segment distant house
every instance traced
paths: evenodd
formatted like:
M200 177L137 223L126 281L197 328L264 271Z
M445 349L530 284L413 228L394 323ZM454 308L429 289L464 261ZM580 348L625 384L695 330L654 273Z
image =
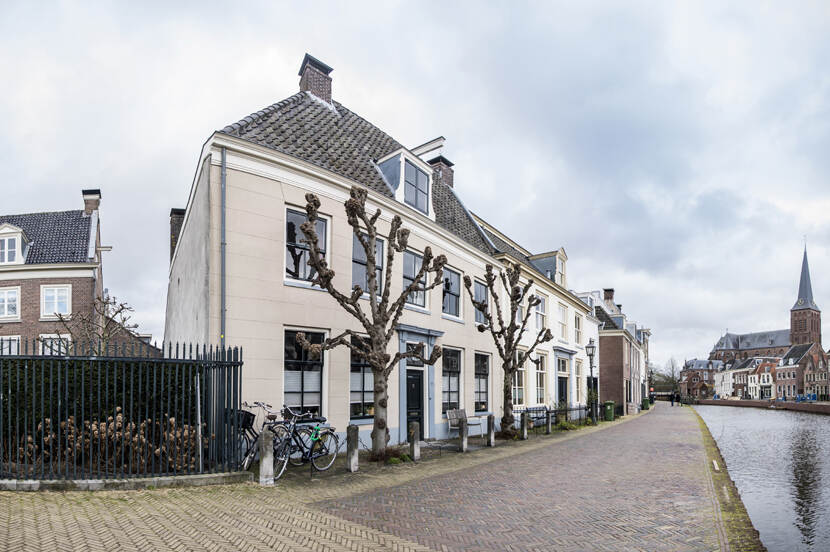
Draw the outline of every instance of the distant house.
M110 249L101 245L99 212L101 193L97 188L82 191L84 205L83 209L54 212L0 215L0 354L65 354L73 339L60 322L60 317L70 320L93 312L96 299L104 296L102 261L101 252ZM125 330L121 334L120 342L141 342L141 337Z

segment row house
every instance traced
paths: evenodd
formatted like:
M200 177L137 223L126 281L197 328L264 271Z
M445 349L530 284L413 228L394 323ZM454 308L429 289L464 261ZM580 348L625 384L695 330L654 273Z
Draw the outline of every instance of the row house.
M312 191L321 201L317 232L337 289L348 290L357 283L365 288L366 261L343 211L352 185L366 188L371 209L380 208L379 231L387 233L393 216L398 214L411 234L406 252L395 256L390 287L393 298L412 282L426 246L448 258L443 286L410 294L388 353L419 347L427 352L438 343L444 354L434 367L404 360L389 377L389 429L392 442L405 442L407 422L419 421L423 438L442 438L448 434L446 410L463 407L471 415L502 414L502 370L491 336L476 329L483 319L462 287L465 274L472 278L476 299L492 302L483 279L486 265L518 260L535 283L534 292L544 299L534 315L529 334L543 327L560 328L559 341L540 348L513 388L519 406L585 403L587 361L583 349L591 335L589 309L566 288L566 256L563 249L537 257L517 247L519 260L503 246L512 240L468 211L454 187L455 167L444 154L444 137L409 148L332 98L332 68L307 54L300 67L300 92L213 133L202 147L186 208L171 210L170 231L171 254L165 334L166 341L216 342L245 348L242 400L263 400L325 415L336 428L357 424L365 437L373 428L374 400L371 370L346 347L334 348L313 360L294 340L300 330L314 342L360 327L327 293L311 284L314 277L299 227L305 220L305 195Z
M599 363L600 371L599 394L602 401L610 400L621 406L623 414L635 413L640 410L643 398L648 397L648 347L651 331L628 320L627 316L622 310L622 305L614 303L614 288L604 288L601 297L599 291L585 292L577 294L588 304L593 306L594 315L599 322Z

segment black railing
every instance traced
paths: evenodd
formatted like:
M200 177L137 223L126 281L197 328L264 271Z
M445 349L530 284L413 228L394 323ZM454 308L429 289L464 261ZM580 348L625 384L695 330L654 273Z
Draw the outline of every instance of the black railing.
M241 388L242 355L239 349L169 345L158 348L143 344L115 347L63 343L60 350L50 350L41 343L33 343L30 350L25 343L16 354L0 356L0 478L35 479L103 479L194 474L235 470L239 455L237 433Z
M548 408L544 406L536 407L524 407L514 408L514 425L516 429L520 429L521 425L521 417L522 413L527 413L529 418L531 430L537 431L545 429L547 416L548 411L551 415L551 422L553 426L557 426L566 422L575 425L584 425L591 422L589 406L564 407L560 408Z

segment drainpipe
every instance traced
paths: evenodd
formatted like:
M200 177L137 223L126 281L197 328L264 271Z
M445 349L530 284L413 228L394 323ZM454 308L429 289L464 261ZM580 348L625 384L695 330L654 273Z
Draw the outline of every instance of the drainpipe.
M220 277L221 283L220 300L221 304L220 309L220 343L223 351L225 347L226 311L226 147L221 148L221 180L220 184L221 190L221 219L220 264Z

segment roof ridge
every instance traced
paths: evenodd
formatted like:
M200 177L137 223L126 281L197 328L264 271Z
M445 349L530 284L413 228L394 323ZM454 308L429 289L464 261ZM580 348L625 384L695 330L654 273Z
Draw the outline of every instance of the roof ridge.
M0 214L0 218L10 217L29 216L38 215L55 214L78 213L82 213L85 211L82 209L71 209L73 210L51 211L44 211L25 213L20 213Z
M226 133L238 131L246 127L257 120L262 119L265 115L270 114L276 111L280 108L298 99L301 99L306 95L301 91L267 106L244 117L235 123L225 126L221 131Z

